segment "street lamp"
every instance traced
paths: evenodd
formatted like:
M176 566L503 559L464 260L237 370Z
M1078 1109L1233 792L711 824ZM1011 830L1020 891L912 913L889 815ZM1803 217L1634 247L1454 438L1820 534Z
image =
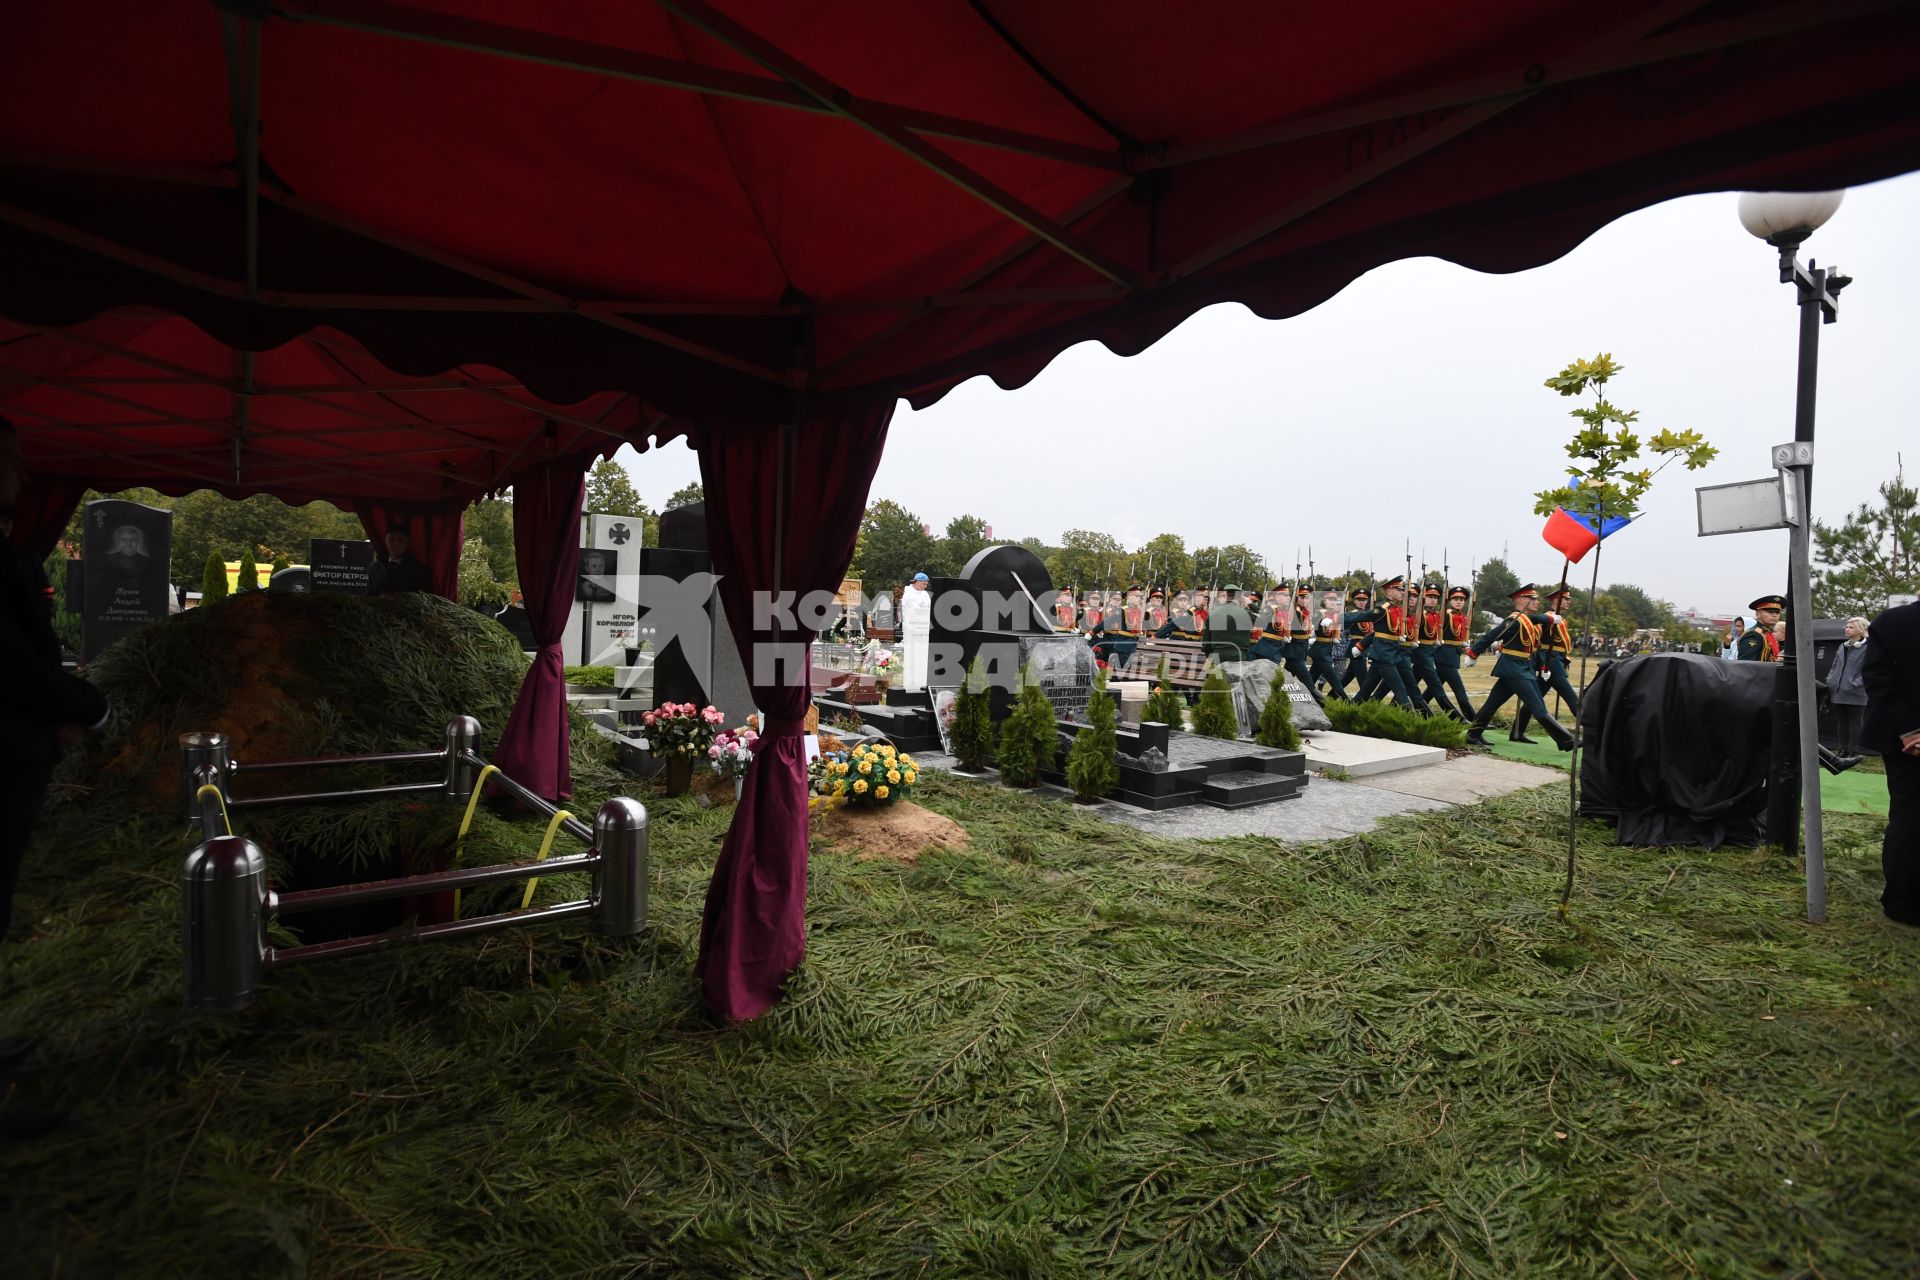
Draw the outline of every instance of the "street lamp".
M1776 464L1797 483L1799 520L1791 528L1788 639L1776 677L1773 713L1773 742L1768 792L1767 835L1790 857L1796 852L1802 798L1795 785L1804 789L1809 820L1807 874L1813 919L1824 917L1824 862L1819 833L1818 718L1815 711L1810 588L1811 490L1819 334L1821 325L1837 320L1837 297L1851 278L1809 260L1804 268L1797 259L1798 247L1839 209L1844 191L1810 193L1745 193L1737 209L1744 228L1778 250L1781 282L1796 285L1800 316L1794 447L1776 451ZM1813 901L1818 873L1818 905Z

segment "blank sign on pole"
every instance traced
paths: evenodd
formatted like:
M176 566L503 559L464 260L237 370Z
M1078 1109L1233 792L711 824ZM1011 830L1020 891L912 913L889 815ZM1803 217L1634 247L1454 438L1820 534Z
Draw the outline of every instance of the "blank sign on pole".
M1780 474L1765 479L1697 488L1699 536L1707 536L1789 528L1797 523L1798 516L1793 487L1782 483Z

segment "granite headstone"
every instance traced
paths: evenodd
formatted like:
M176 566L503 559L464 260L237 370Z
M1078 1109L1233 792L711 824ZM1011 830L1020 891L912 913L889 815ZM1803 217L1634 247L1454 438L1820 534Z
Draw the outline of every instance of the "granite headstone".
M87 504L83 541L85 569L83 621L83 659L91 660L121 638L144 625L167 618L170 612L171 512L117 499L100 499Z

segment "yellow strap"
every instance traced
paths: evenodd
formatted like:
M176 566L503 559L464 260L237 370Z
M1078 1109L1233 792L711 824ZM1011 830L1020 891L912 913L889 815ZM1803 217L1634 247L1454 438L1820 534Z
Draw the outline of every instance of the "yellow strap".
M459 862L464 840L469 830L487 778L492 774L500 772L497 766L486 764L477 776L457 834L453 862L455 866ZM461 892L455 889L454 919L458 920L460 916Z
M547 827L535 861L542 862L548 858L551 848L562 825L574 817L570 812L562 810L554 814ZM534 877L528 879L521 906L522 911L531 906L538 878Z
M213 783L201 784L196 793L196 800L202 800L210 792L214 795L219 805L225 831L228 836L233 834L229 816L224 796L219 786Z

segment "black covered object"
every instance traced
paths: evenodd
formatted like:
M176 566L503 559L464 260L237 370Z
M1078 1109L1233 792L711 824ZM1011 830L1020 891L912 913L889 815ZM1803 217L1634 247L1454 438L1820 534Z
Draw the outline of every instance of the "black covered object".
M1734 662L1700 654L1656 654L1608 665L1591 685L1582 709L1581 725L1586 745L1581 764L1582 814L1615 820L1619 844L1720 846L1726 843L1750 845L1760 843L1771 737L1771 700L1775 670L1773 664Z

